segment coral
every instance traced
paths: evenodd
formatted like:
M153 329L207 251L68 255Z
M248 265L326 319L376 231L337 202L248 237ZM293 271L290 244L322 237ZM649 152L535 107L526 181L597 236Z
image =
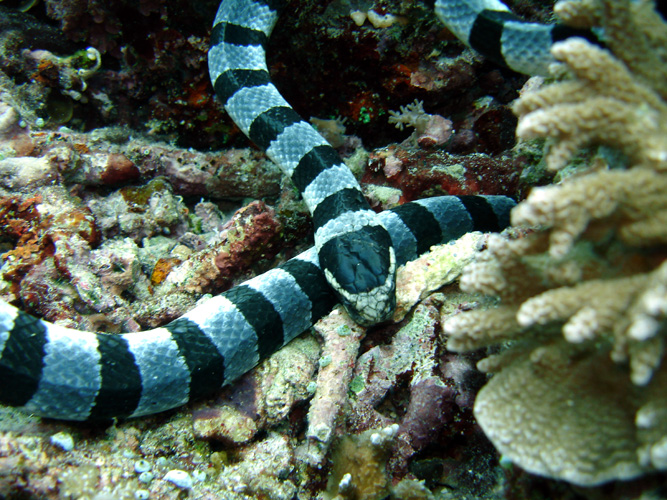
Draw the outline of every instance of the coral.
M343 146L345 139L345 134L346 130L345 125L345 119L341 118L329 119L330 120L315 118L317 117L311 117L309 121L317 130L329 143L332 147L337 148Z
M61 88L63 96L68 96L76 100L81 99L81 92L85 91L87 87L86 81L101 67L101 55L98 50L93 47L89 47L84 51L78 51L69 56L63 57L58 56L46 50L35 50L27 52L24 57L29 60L29 64L34 65L36 69L32 76L37 81L48 87ZM53 123L64 123L70 120L55 120L52 113Z
M172 187L165 179L157 177L145 185L136 187L126 187L106 197L92 197L88 204L102 231L109 236L120 234L124 236L131 235L136 241L159 234L169 233L184 225L187 210L181 198L174 195Z
M316 390L308 414L308 428L306 432L308 440L301 454L308 463L317 464L321 462L334 435L334 431L347 397L348 386L352 378L360 343L365 330L350 319L339 305L334 311L316 323L314 328L323 338L324 346L320 361Z
M398 21L397 17L389 13L383 15L379 14L373 10L369 10L367 14L369 22L376 28L387 28L394 24L394 23Z
M389 491L390 483L385 467L388 454L399 427L395 424L381 429L371 429L359 435L348 435L341 438L337 443L332 455L333 467L328 483L325 498L336 500L378 500L384 498Z
M393 488L392 497L397 500L434 500L434 496L424 484L423 481L418 481L410 479L404 479Z
M0 149L0 185L24 191L59 180L89 186L118 186L126 182L143 183L157 176L165 177L173 187L175 193L182 196L206 196L214 199L275 196L279 190L280 173L277 167L258 152L238 149L206 153L177 147L137 135L129 129L121 127L98 128L88 133L80 133L64 128L56 130L32 130L22 124L23 110L6 102L4 94L0 103L0 138L2 142Z
M436 246L431 251L404 265L397 274L397 303L393 319L397 322L403 319L414 307L421 300L437 289L453 281L458 278L463 268L472 261L478 249L482 247L484 239L481 233L467 233L460 238L448 244ZM423 272L424 267L429 269L428 273Z
M565 79L524 95L513 105L520 118L517 133L520 138L547 137L547 167L563 171L564 180L558 185L536 188L512 211L513 230L505 237L489 236L487 247L463 273L460 284L464 291L494 296L498 306L463 312L444 318L449 350L464 351L492 346L491 355L477 363L482 371L495 373L477 396L473 412L486 434L503 456L530 472L588 486L612 480L634 478L656 470L666 471L667 415L665 404L667 321L667 106L664 84L667 65L663 44L667 26L653 11L651 2L593 0L560 2L559 9L574 25L603 26L612 53L576 38L553 45L552 53L567 66L558 70ZM607 146L572 175L565 168L582 147ZM636 51L655 45L655 49L630 62ZM638 27L648 17L650 30ZM623 157L610 155L609 148L616 149Z
M194 434L199 438L237 444L247 442L259 432L285 420L293 409L312 395L312 381L320 356L320 349L316 340L311 336L297 338L232 386L227 389L224 394L213 403L196 403L193 415Z
M249 442L258 432L258 427L252 418L248 416L228 405L224 404L216 408L210 408L196 409L193 413L193 432L199 439L214 440L228 444L241 444Z
M635 477L654 467L665 468L664 460L651 461L664 453L664 444L653 440L656 436L643 436L636 422L640 406L632 403L641 396L622 369L610 359L609 353L603 350L574 354L572 346L563 341L543 344L531 351L521 354L491 379L478 395L475 407L475 415L488 436L507 457L530 471L584 485L593 485L611 479L626 479ZM655 380L652 391L665 391L664 381ZM663 433L660 439L664 439L664 410L656 417L663 420L661 429L651 429ZM652 399L644 404L656 405L662 397ZM654 427L655 421L648 425Z
M426 113L424 110L422 101L416 100L414 102L405 106L400 106L399 112L390 110L389 115L388 122L395 125L399 130L403 130L405 125L412 127L420 134L424 132L429 121L432 115Z
M445 118L439 115L432 115L425 112L423 106L423 102L416 100L411 104L400 106L400 112L390 111L388 121L396 126L399 130L403 130L405 125L415 128L415 136L417 144L422 147L430 147L439 146L445 143L452 135L452 121Z
M649 0L609 2L603 2L599 0L566 0L557 3L554 10L563 22L578 28L586 28L599 27L603 29L605 45L627 66L636 78L653 88L663 99L667 98L667 86L665 64L667 60L667 27L656 10L660 3Z
M22 157L18 158L9 157L0 160L0 185L8 189L13 190L29 191L34 188L53 184L57 176L53 170L47 158Z
M289 479L285 479L294 468L294 454L291 444L287 438L279 434L272 432L264 439L253 444L241 453L237 464L227 466L217 479L217 481L227 493L223 498L265 498L271 500L289 500L295 497L296 487ZM211 498L221 498L215 495Z
M233 150L203 153L137 137L128 128L114 127L80 133L61 127L56 130L38 130L25 124L17 109L0 100L0 234L4 256L0 292L7 301L23 303L23 308L68 326L112 332L131 331L164 323L192 307L199 294L229 288L242 272L247 274L258 260L267 261L308 229L303 207L297 205L290 191L281 197L278 213L263 203L249 204L227 223L220 210L232 212L240 205L220 198L264 197L279 193L279 172L266 158L251 150ZM213 201L197 204L191 197L203 196Z
M401 202L413 201L420 198L444 194L462 195L471 194L502 194L512 196L518 191L520 180L520 173L528 165L528 158L522 154L516 155L511 154L492 156L481 154L474 154L462 156L451 154L438 150L428 150L410 147L403 144L378 149L371 153L366 171L361 182L386 186L400 189L402 193Z
M648 1L636 2L600 2L595 3L600 16L591 16L605 28L605 38L614 55L581 39L574 38L554 45L552 51L555 58L565 63L574 78L525 95L514 104L514 110L520 118L516 136L525 139L548 136L554 141L546 158L548 166L555 171L564 167L574 153L584 146L601 144L621 149L627 156L631 165L663 170L667 169L667 149L664 138L667 133L667 50L667 27ZM570 13L580 1L564 2L563 9Z

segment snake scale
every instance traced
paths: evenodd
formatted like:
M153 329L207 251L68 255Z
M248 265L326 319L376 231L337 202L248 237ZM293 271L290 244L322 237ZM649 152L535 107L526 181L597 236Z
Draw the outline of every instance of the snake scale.
M435 245L474 230L497 231L508 225L513 200L500 196L472 196L432 198L407 204L377 215L370 209L357 182L333 148L289 106L270 81L264 51L283 2L279 0L222 0L214 22L209 53L209 69L216 93L237 125L281 167L299 190L311 212L316 230L315 247L279 266L209 300L165 326L148 331L115 335L72 330L36 318L0 300L0 402L45 417L81 421L149 415L183 405L191 399L209 394L236 379L311 326L340 300L356 322L367 326L390 317L394 304L395 268ZM465 43L498 62L525 73L544 74L551 59L549 48L555 40L572 35L560 27L526 23L513 16L502 3L491 0L436 0L435 12L445 25Z

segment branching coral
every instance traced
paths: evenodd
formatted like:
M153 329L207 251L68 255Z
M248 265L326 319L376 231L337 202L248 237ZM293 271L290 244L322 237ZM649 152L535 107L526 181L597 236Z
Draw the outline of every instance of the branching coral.
M453 131L451 120L445 118L439 115L432 115L425 112L422 101L416 100L414 102L405 106L400 106L400 112L390 110L389 115L388 122L395 125L398 129L403 130L405 125L414 128L417 142L421 147L431 147L444 144L451 136Z
M575 78L550 86L524 96L514 104L514 109L521 119L516 134L521 138L548 137L555 141L547 157L549 167L556 170L565 166L572 155L583 146L602 144L620 148L629 158L631 165L667 170L667 146L664 140L667 129L667 26L653 9L653 3L645 0L639 1L566 0L558 3L555 10L578 27L590 27L597 25L604 28L605 42L614 54L576 38L554 45L552 52L555 58L563 62Z
M474 412L484 431L501 453L528 471L588 486L615 479L628 479L655 470L667 470L667 365L664 361L667 341L667 166L667 58L664 51L667 29L648 1L570 0L559 3L557 9L572 25L604 27L605 42L614 54L576 38L554 45L552 54L566 65L565 80L523 96L513 106L520 118L517 134L521 138L547 137L547 165L554 170L562 169L582 147L605 145L624 153L628 168L610 170L601 158L593 159L584 173L571 176L560 184L536 189L512 212L513 235L509 238L490 236L487 248L463 274L460 286L466 291L495 295L500 303L497 308L464 312L447 319L445 326L450 350L469 350L501 344L501 348L478 364L481 370L496 373L478 395Z
M603 30L606 45L630 70L636 78L648 85L664 99L667 98L667 70L665 66L667 59L667 28L661 17L655 12L653 0L621 1L616 2L595 0L562 0L553 8L563 22L578 28L589 28L598 27Z

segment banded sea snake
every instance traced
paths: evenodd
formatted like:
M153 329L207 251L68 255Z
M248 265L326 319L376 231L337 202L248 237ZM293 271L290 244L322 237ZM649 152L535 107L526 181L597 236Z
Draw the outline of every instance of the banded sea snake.
M236 123L283 168L300 190L313 215L316 232L316 248L299 255L283 265L211 299L164 327L142 332L117 335L70 330L33 317L0 300L0 402L41 416L69 420L90 420L147 415L178 407L193 398L208 394L233 381L302 332L330 310L337 300L324 278L329 276L357 322L368 324L385 319L393 307L394 269L439 242L447 241L473 230L499 230L507 225L514 201L502 196L445 197L422 200L376 215L369 210L356 181L332 148L292 110L269 81L263 48L277 19L281 0L222 0L214 22L208 63L215 90ZM518 71L543 74L550 60L549 47L564 32L559 28L524 23L511 15L502 3L491 0L436 0L435 12L453 33L469 45ZM357 257L364 269L356 280L355 264L346 259L337 262L342 251Z

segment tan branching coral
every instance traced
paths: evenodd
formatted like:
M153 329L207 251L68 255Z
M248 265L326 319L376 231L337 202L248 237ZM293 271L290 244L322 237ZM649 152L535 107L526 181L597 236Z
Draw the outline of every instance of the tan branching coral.
M477 364L481 370L496 373L478 395L474 415L492 442L504 456L531 472L589 486L615 479L629 479L654 470L667 470L667 238L667 25L652 11L652 1L570 0L558 4L557 11L575 26L603 26L609 52L576 38L554 45L553 55L566 65L566 79L521 97L513 106L520 118L517 133L521 138L547 137L546 164L559 171L584 147L602 145L619 150L625 156L626 168L609 169L601 157L591 160L583 173L572 175L557 185L537 188L512 213L513 232L507 237L491 236L486 249L461 277L461 289L498 297L496 308L463 312L444 320L449 349L460 351L487 347L494 353ZM662 45L651 53L647 47Z
M605 44L615 56L627 66L636 78L642 81L660 95L663 99L667 98L667 27L654 7L654 2L650 0L620 1L582 0L561 0L554 8L555 12L563 22L577 28L589 28L598 27L603 29Z
M667 220L667 175L645 168L634 168L627 170L603 170L584 176L571 178L561 184L534 190L512 213L512 225L527 227L550 227L549 242L549 252L554 257L561 257L571 250L573 242L583 235L590 238L606 229L613 228L622 242L637 246L667 243L665 228Z
M565 63L573 79L548 86L524 96L514 104L514 110L521 119L516 130L519 138L549 137L553 142L547 158L548 167L554 170L562 168L581 147L601 144L622 149L634 166L644 166L661 170L667 169L667 147L664 140L667 133L667 26L653 8L653 2L647 1L565 0L557 4L555 11L577 27L587 28L598 26L604 28L605 44L612 52L595 46L581 39L573 38L554 45L552 52L556 59Z
M622 149L633 163L663 170L667 169L667 148L663 140L667 132L667 105L654 90L635 78L624 64L608 52L581 39L574 38L554 45L552 52L557 59L565 63L577 79L547 86L518 100L512 108L521 119L517 129L517 137L524 139L547 136L554 139L547 157L549 169L560 170L580 148L591 145L606 145Z

